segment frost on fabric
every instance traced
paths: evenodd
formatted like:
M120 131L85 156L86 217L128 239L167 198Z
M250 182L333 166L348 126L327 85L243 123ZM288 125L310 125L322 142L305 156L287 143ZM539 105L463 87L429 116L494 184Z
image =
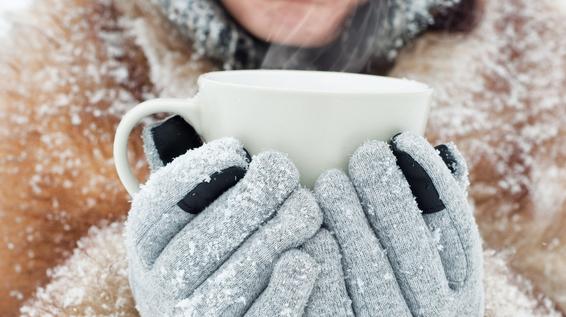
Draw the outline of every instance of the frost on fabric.
M304 310L312 290L320 275L321 270L317 262L306 253L293 249L282 254L277 261L273 270L268 286L258 297L251 308L247 310L245 317L277 316L286 317L300 316L304 314Z
M566 146L566 43L564 39L566 13L556 9L552 1L511 0L507 1L485 0L485 8L479 25L470 34L427 34L411 49L401 56L393 75L424 81L435 90L427 134L434 143L455 142L469 163L471 180L470 195L476 205L477 216L482 235L490 247L514 251L510 259L513 268L533 280L538 290L544 291L566 309L566 275L563 269L566 265L565 225L566 205L563 194L566 188Z
M240 29L220 4L214 1L200 0L152 0L151 2L158 8L186 39L192 44L190 49L195 59L207 57L223 63L222 68L226 69L257 68L257 59L261 58L256 46L260 44L245 31Z
M173 206L185 196L188 189L193 188L214 174L232 166L247 168L246 155L240 142L231 138L226 138L207 143L202 148L191 150L176 159L165 167L158 170L152 174L146 184L142 186L142 190L133 197L132 208L128 222L132 231L132 238L138 240L152 227L158 225L159 219L166 210Z
M385 58L391 61L396 59L400 51L407 43L410 40L423 31L429 25L433 24L434 20L430 12L433 7L436 10L441 10L445 8L449 8L459 3L462 0L414 0L410 1L393 1L387 2L389 13L388 22L381 27L378 32L385 34L380 41L375 41L373 51L385 53L385 56L376 56L379 58ZM380 11L386 9L380 7Z
M100 228L91 228L88 236L80 240L79 247L64 264L50 271L53 282L46 287L38 289L37 295L22 308L22 317L101 316L138 317L129 288L126 263L126 252L123 240L123 224L111 224ZM515 276L507 267L505 257L493 251L487 250L484 254L486 317L515 317L519 316L540 317L557 317L562 315L553 309L549 300L544 297L535 297L528 282Z
M192 186L216 171L232 165L246 167L246 156L240 143L233 139L219 139L211 142L196 150L190 151L154 173L144 188L134 197L132 211L128 219L127 239L131 269L131 279L136 286L135 293L142 312L150 313L173 308L177 300L190 296L194 300L225 295L229 298L217 305L227 304L242 297L249 303L255 293L241 291L247 289L231 283L242 275L245 269L262 269L261 257L250 256L253 252L243 253L246 263L233 269L224 269L221 274L217 270L228 258L235 259L235 252L243 252L238 247L271 217L288 196L298 185L298 172L285 155L267 151L254 157L245 177L188 223L174 231L167 222L160 218L166 204L173 204L186 194L186 188ZM308 217L310 213L300 208L293 208L303 216L293 223L295 230L283 230L300 236L300 227L309 225ZM153 232L157 235L173 231L170 239L148 239ZM258 247L273 249L273 244L262 238L256 240ZM156 261L144 261L147 247L157 250L152 256ZM220 288L224 292L202 290L208 284ZM281 232L270 232L269 239L281 239ZM250 277L245 283L259 283L257 278ZM283 226L291 224L282 220ZM188 164L195 168L187 169ZM188 171L187 177L181 176ZM268 272L261 270L264 275Z
M250 305L267 285L277 258L286 250L297 247L315 234L322 222L322 215L312 195L305 189L294 192L283 205L274 218L261 227L235 251L231 257L202 283L188 298L178 304L176 308L185 313L185 316L200 316L204 314L217 315L241 315Z

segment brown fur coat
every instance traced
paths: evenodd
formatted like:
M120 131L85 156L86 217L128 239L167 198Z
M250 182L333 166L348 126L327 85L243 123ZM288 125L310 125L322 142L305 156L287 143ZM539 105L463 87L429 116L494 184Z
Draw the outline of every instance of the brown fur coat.
M120 242L120 226L116 224L104 229L95 229L68 261L64 262L90 227L122 219L128 208L128 198L115 176L111 155L113 133L121 114L139 101L156 96L184 97L194 93L194 82L198 74L216 68L211 62L192 58L189 47L143 0L37 0L37 5L16 20L16 25L0 51L0 116L3 122L0 128L0 253L0 316L14 316L23 302L27 300L26 315L105 315L128 316L134 312L124 275L124 254ZM426 81L437 90L428 132L433 141L455 140L470 161L472 169L472 196L476 204L481 230L489 246L508 252L514 269L534 281L534 290L519 290L516 277L511 278L498 257L488 258L486 270L502 283L488 283L487 291L502 297L500 287L524 301L516 308L530 310L549 305L536 299L541 290L566 309L566 274L558 269L566 262L563 225L566 221L566 204L562 198L566 181L564 135L566 102L565 83L566 42L561 42L564 27L559 23L565 14L543 2L523 0L488 1L480 26L467 35L427 35L403 53L392 74ZM132 138L132 155L141 176L145 173L139 138ZM99 281L90 288L83 287L89 278L77 272ZM46 275L47 269L59 264L64 265ZM502 302L495 301L488 307L500 307Z

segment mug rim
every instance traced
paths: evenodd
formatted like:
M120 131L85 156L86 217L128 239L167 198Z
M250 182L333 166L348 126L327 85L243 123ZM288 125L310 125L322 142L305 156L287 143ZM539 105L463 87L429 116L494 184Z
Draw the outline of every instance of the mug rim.
M432 93L433 89L426 84L413 80L408 79L374 75L353 73L324 71L290 70L277 70L255 69L253 70L237 70L215 71L209 72L201 75L198 80L198 85L200 89L206 84L243 89L252 89L258 91L265 91L289 93L310 94L352 95L404 95ZM257 84L252 84L239 82L225 78L238 74L252 74L256 74L260 73L264 74L282 74L289 75L330 77L331 75L335 79L339 76L343 80L348 78L358 80L377 80L390 83L394 82L404 85L403 89L387 90L382 89L380 90L352 90L342 89L338 90L306 88L304 87L292 87L272 86Z

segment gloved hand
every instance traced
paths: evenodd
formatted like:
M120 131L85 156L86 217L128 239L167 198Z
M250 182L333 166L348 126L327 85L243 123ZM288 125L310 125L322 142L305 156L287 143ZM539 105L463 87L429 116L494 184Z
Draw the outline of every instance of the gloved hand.
M301 316L319 272L319 265L303 251L295 249L316 233L322 222L321 212L313 196L306 190L300 189L298 172L291 162L281 154L270 152L259 154L252 160L239 142L230 138L213 141L202 146L191 127L178 117L174 117L165 124L147 128L144 133L147 154L153 171L148 181L134 197L126 228L126 241L129 265L129 279L137 308L142 316L243 316L275 316L280 315ZM174 158L178 155L195 146L200 146Z
M310 255L320 265L320 273L313 289L303 316L306 317L315 317L354 316L352 305L346 286L345 277L342 265L343 260L338 244L330 232L325 229L321 229L317 234L303 245L301 249Z
M322 272L328 272L334 267L334 279L325 274L320 275L305 313L312 316L381 316L483 316L482 257L480 237L467 198L467 166L454 145L443 145L434 149L424 138L404 132L393 139L391 145L376 141L368 142L357 150L349 164L350 179L342 171L332 170L322 174L315 186L315 195L324 215L324 225L333 232L339 246L324 250L317 248L318 252L312 252L309 244L321 245L310 241L304 248L320 263ZM335 282L332 291L322 286L321 282L338 279L345 274L346 286ZM338 249L341 253L342 271L332 259L336 255ZM333 245L331 236L325 233L326 245ZM348 293L352 301L350 307ZM344 286L348 291L341 291Z

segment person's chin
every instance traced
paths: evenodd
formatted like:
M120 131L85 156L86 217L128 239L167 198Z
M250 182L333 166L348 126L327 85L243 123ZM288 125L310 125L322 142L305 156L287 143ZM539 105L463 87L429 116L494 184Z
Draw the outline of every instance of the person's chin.
M349 14L353 6L347 3L322 0L281 0L277 1L253 0L235 4L230 0L224 0L226 5L239 23L243 25L249 32L260 39L273 43L295 46L308 47L320 47L333 41L339 33L340 28Z

